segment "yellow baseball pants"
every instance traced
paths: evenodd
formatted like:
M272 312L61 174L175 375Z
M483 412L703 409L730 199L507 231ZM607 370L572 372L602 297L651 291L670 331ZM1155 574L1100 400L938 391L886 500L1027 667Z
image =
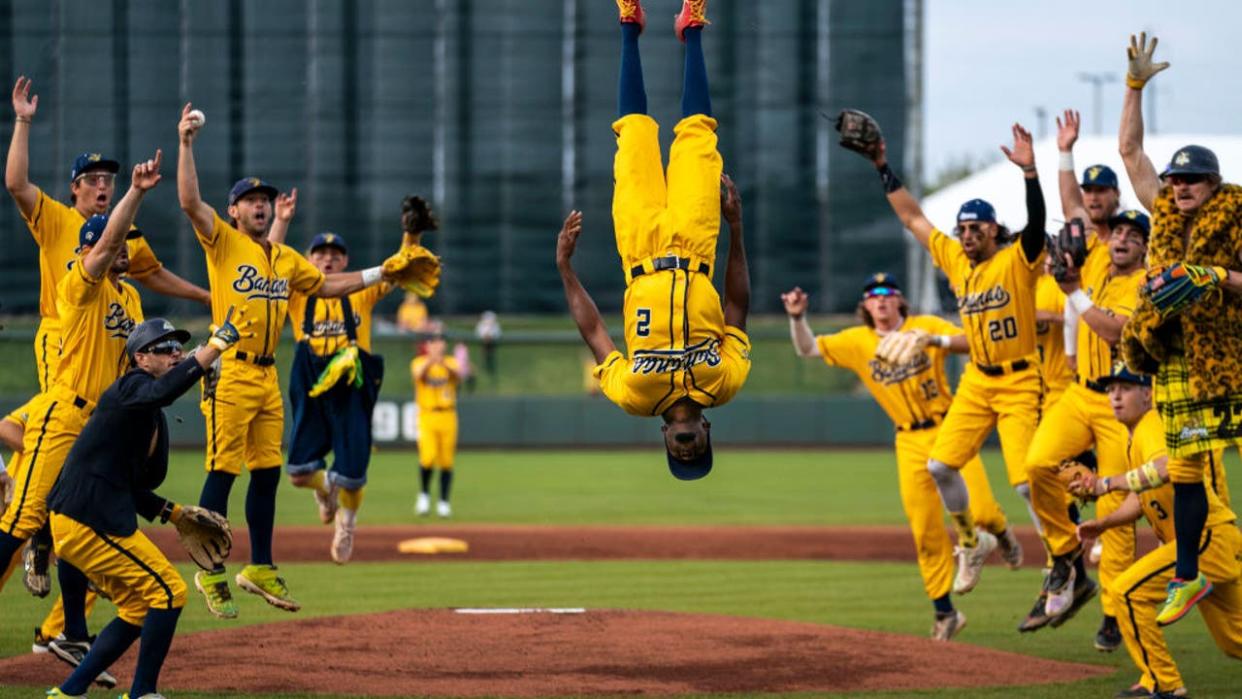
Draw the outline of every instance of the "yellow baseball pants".
M419 411L418 449L420 466L427 468L451 469L454 464L458 430L458 417L455 409L435 411Z

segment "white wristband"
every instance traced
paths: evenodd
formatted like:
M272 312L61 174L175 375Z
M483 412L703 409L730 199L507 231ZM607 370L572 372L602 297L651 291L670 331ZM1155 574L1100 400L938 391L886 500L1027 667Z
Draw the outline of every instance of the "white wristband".
M1059 170L1072 172L1075 171L1075 165L1072 151L1061 151L1059 154Z
M361 276L364 287L370 287L382 282L382 266L376 266L361 271Z
M1090 309L1094 307L1093 303L1083 290L1079 289L1071 293L1067 298L1067 302L1079 316L1083 315Z
M933 337L933 344L941 348L945 348L946 349L950 347L951 340L951 336L947 335L938 335Z

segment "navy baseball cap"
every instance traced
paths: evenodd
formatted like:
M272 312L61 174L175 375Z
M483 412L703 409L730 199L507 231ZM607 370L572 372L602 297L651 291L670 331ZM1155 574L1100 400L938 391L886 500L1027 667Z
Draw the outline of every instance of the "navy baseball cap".
M308 251L312 252L318 248L328 246L338 248L343 254L348 254L348 248L344 238L337 234L330 232L324 232L317 235L313 238L309 247Z
M1163 178L1173 175L1220 175L1220 170L1219 162L1215 153L1208 148L1196 145L1187 145L1177 151L1159 177Z
M981 199L973 199L964 203L959 210L957 217L957 222L972 221L993 222L997 221L994 207L986 201Z
M1150 375L1131 372L1124 362L1118 360L1113 366L1112 370L1108 376L1100 377L1098 383L1107 386L1113 383L1124 382L1146 387L1152 387L1152 378Z
M97 170L103 170L115 174L119 172L120 166L120 162L104 157L98 153L81 153L75 160L71 172L71 182L75 181L82 175L90 171Z
M1146 240L1150 235L1150 219L1148 215L1138 210L1131 209L1119 213L1109 218L1108 223L1111 228L1123 223L1133 225L1139 228L1143 233Z
M1098 164L1087 167L1083 172L1080 186L1086 187L1091 186L1104 187L1118 189L1119 183L1117 175L1115 171L1106 165Z
M192 338L188 331L176 329L170 322L162 318L151 318L137 325L131 332L126 342L126 351L131 360L137 352L139 352L150 346L166 339L171 338L184 345Z
M240 198L253 191L259 191L267 195L269 199L275 200L279 192L276 188L256 177L247 177L237 181L230 190L228 202L229 206L234 205Z
M868 276L863 288L863 297L877 295L892 295L901 293L901 288L892 274L881 272Z
M705 451L693 460L681 460L677 458L670 452L666 453L669 470L675 478L685 481L701 479L711 471L713 460L710 433L708 433Z
M81 227L79 233L79 247L83 247L96 244L106 228L109 219L107 215L95 214L88 219Z

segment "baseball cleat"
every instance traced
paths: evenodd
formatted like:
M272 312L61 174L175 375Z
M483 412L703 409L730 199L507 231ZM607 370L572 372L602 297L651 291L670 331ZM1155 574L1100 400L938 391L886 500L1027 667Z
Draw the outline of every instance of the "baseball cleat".
M235 578L236 582L243 590L262 597L271 605L290 612L300 611L301 605L291 597L285 581L278 575L276 566L272 565L251 564L246 566Z
M227 619L237 618L238 611L228 586L228 577L224 569L216 572L197 571L194 577L195 587L204 596L209 612L218 618Z
M28 542L23 554L23 567L24 571L23 582L27 590L33 595L40 598L46 597L50 593L51 587L50 562L51 550L50 543L41 541L37 535Z
M1046 604L1046 612L1051 617L1056 617L1064 613L1072 604L1074 598L1076 575L1074 564L1077 557L1081 555L1081 549L1079 548L1065 554L1053 557L1053 566L1049 575L1047 587L1048 597Z
M997 537L1002 558L1010 570L1015 570L1021 567L1024 558L1024 554L1022 546L1011 525Z
M343 508L338 510L335 516L334 534L330 550L332 560L339 564L343 564L350 560L352 553L356 524L356 513L347 514L347 510Z
M953 590L954 594L965 594L973 590L978 583L984 563L991 554L999 546L996 537L990 533L982 530L977 532L977 545L972 548L960 546L955 547L955 557L957 561L957 573L954 581Z
M1073 618L1083 606L1097 595L1100 589L1098 584L1087 576L1076 581L1074 587L1074 595L1069 607L1062 614L1050 618L1052 628L1057 628Z
M1156 621L1159 626L1167 626L1181 619L1200 601L1212 592L1213 586L1201 572L1194 580L1186 581L1174 577L1167 585L1167 598L1164 606L1157 614Z
M1153 696L1153 692L1137 683L1127 688L1119 691L1114 695L1114 699L1149 699Z
M437 515L442 518L450 518L452 513L451 507L449 502L445 500L440 500L437 505Z
M1094 641L1094 646L1098 651L1111 653L1121 646L1122 640L1120 629L1116 618L1112 616L1104 616L1100 627L1097 631Z
M45 696L72 699L84 699L88 695L82 694L78 695L68 694L63 692L57 687L53 687L45 692Z
M966 616L961 611L955 610L955 611L942 615L937 612L935 621L931 633L931 638L936 641L949 641L963 629L966 625Z
M1047 615L1045 608L1047 597L1047 592L1041 592L1031 610L1019 625L1017 630L1021 633L1024 633L1036 631L1049 624L1052 618Z
M427 516L430 512L430 499L428 493L420 493L417 498L414 510L416 515L417 516Z
M90 641L69 641L61 634L49 641L48 647L50 654L74 668L78 667L89 652L90 648ZM106 671L102 671L96 677L94 681L97 685L109 689L114 688L117 684L116 678Z
M678 39L684 43L684 32L687 28L702 27L710 23L706 17L707 0L683 0L682 10L675 18L675 32Z
M36 627L34 630L34 638L31 649L34 654L45 654L50 652L49 649L50 638L43 635L40 628Z
M645 12L641 4L641 0L617 0L620 23L624 24L630 23L639 25L640 33L645 29Z
M319 518L323 524L332 524L339 505L338 498L339 486L334 482L326 478L327 493L322 493L316 489L312 490L318 510Z

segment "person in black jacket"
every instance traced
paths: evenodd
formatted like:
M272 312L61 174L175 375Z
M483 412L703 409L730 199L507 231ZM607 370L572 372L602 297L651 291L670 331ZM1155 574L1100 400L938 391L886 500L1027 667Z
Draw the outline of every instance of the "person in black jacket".
M83 696L94 678L113 663L140 637L141 645L129 696L155 695L158 677L187 597L187 585L159 548L138 529L136 517L178 523L183 517L182 506L159 496L154 491L166 477L169 451L168 428L162 408L173 403L201 378L210 364L242 337L230 313L202 347L184 359L182 347L191 335L160 318L150 319L136 326L125 344L131 368L105 390L70 453L48 500L55 553L61 559L57 574L63 591L86 585L88 579L117 605L118 616L104 628L69 678L48 696Z

